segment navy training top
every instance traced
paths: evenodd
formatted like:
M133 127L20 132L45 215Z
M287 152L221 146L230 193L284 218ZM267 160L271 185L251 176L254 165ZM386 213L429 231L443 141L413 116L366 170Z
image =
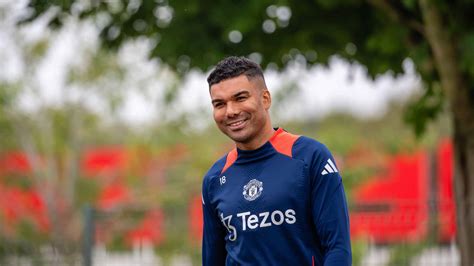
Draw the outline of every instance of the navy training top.
M226 265L351 265L351 252L348 211L341 177L330 152L324 145L308 137L292 135L279 127L271 139L258 149L249 151L236 148L217 161L204 177L202 191L204 224L202 254L203 266Z

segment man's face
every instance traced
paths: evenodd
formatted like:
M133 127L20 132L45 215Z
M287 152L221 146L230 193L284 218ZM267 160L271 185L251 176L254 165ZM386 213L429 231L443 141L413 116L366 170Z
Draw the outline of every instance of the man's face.
M213 114L215 122L221 131L237 143L238 148L239 144L248 145L259 139L259 134L263 132L264 127L270 123L267 111L270 107L271 103L270 95L261 78L257 77L250 80L244 75L225 80L211 86L210 92L213 108Z

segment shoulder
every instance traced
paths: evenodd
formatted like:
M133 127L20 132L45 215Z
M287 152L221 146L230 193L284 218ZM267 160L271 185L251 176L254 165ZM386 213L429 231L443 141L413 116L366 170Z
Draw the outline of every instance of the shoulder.
M322 143L314 139L310 138L306 136L300 136L295 142L293 146L293 153L295 158L306 159L310 157L313 159L330 156L331 154L328 148Z
M213 179L219 176L223 170L225 166L227 159L227 158L230 153L231 152L229 152L216 161L207 172L204 177L203 181L204 183L208 183Z
M320 158L327 157L331 155L328 149L325 145L318 141L309 137L301 135L295 135L288 132L281 128L279 128L274 136L270 140L271 143L276 150L280 153L296 159L302 160L308 163L313 160Z
M223 156L218 160L214 163L204 176L202 183L202 200L204 205L206 201L209 202L212 197L212 192L214 185L219 183L219 179L223 171L229 166L229 162L232 161L233 155L237 152L233 150Z
M224 173L236 160L237 158L237 150L238 149L234 148L215 162L205 175L203 181L203 190L206 190L211 183L216 179L220 179L219 178L223 172Z
M333 156L327 147L322 143L314 139L307 137L303 136L298 139L293 148L294 156L297 159L303 160L309 168L310 174L313 176L324 176L330 174L335 174L339 175L339 178L334 180L340 180L339 171L335 160Z

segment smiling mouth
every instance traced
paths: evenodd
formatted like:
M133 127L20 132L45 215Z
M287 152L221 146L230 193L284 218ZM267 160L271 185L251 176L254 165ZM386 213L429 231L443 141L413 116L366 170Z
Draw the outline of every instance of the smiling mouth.
M232 130L238 130L242 128L243 128L244 125L247 120L248 119L245 119L237 121L230 123L228 123L227 126Z

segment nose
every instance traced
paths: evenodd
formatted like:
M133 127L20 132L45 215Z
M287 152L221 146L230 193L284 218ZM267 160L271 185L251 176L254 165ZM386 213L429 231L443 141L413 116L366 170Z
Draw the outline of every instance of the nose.
M232 117L236 116L241 112L237 109L239 108L234 103L230 102L228 103L227 104L226 113L227 117Z

